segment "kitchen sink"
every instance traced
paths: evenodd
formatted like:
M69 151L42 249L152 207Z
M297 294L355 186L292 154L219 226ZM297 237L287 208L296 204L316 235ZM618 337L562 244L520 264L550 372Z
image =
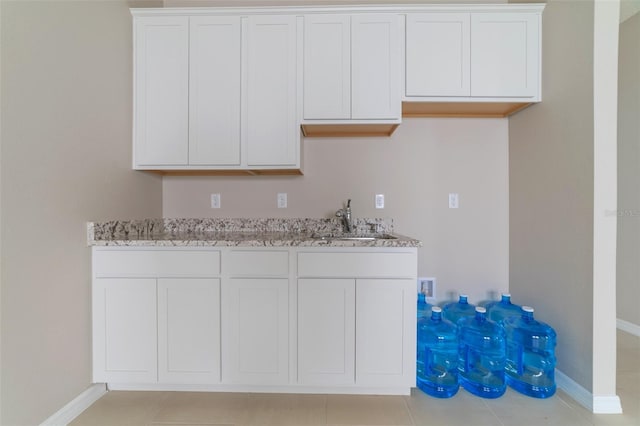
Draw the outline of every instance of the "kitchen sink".
M390 234L365 234L361 235L345 234L315 234L311 237L315 239L326 240L333 240L356 241L361 241L386 240L392 240L398 238Z

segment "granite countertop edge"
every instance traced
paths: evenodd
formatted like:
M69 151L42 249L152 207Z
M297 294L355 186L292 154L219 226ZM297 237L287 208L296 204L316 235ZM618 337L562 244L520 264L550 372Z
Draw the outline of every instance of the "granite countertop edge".
M389 248L422 247L421 241L393 232L393 219L354 219L354 234L360 236L370 236L382 234L390 235L394 238L381 238L370 240L344 240L339 238L346 235L342 232L342 225L339 219L318 219L308 218L280 219L255 219L233 218L227 219L209 218L205 219L150 219L119 221L87 222L87 246L118 247L384 247Z

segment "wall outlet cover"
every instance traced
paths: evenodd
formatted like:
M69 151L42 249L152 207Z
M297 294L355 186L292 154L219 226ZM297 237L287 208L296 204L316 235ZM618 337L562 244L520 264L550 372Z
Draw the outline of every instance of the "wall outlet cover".
M287 193L278 193L277 196L277 207L280 208L287 208Z
M417 283L418 293L424 294L426 298L431 299L436 299L436 279L433 277L419 277Z
M211 194L211 208L221 208L221 198L220 194Z

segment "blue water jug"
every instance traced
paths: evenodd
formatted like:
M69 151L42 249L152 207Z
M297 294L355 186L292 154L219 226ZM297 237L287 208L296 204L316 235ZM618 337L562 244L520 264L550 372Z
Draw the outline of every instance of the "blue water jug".
M468 296L465 294L460 294L458 302L453 302L443 305L443 317L448 320L455 324L456 324L459 319L465 317L474 316L474 312L475 306L469 303L468 302Z
M507 317L512 316L521 316L521 306L511 303L511 295L508 293L502 293L501 300L492 302L486 305L487 313L488 318L493 321L499 323Z
M426 393L432 396L440 398L448 398L456 394L459 388L457 367L458 353L457 327L452 323L442 318L442 311L441 307L433 306L431 318L424 317L418 321L418 339L419 343L417 373L417 386Z
M426 302L425 294L423 293L418 293L417 308L417 318L419 319L423 317L429 318L431 317L431 313L432 305Z
M506 390L505 373L505 333L503 328L486 317L486 309L482 307L475 307L475 316L462 318L458 323L458 362L459 382L466 390L478 396L486 398L496 398L502 396Z
M556 336L554 329L547 324L535 320L533 314L535 309L523 305L521 316L506 318L503 323L507 340L507 356L505 370L507 384L517 391L526 395L538 398L546 398L551 396L556 392L555 373L556 360L555 356Z

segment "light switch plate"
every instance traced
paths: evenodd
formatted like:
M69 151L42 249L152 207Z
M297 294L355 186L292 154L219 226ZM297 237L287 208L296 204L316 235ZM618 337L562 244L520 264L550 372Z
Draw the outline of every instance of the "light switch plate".
M384 194L376 194L375 197L375 208L378 209L383 209L384 207Z

